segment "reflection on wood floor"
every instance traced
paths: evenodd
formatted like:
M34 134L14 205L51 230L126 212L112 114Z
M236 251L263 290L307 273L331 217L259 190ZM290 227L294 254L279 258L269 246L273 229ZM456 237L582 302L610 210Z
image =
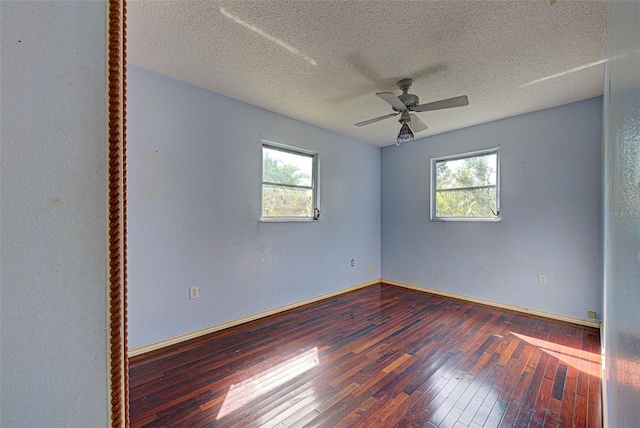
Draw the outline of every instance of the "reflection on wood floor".
M311 426L398 427L601 427L600 341L597 329L556 322L412 291L382 284L212 334L202 338L132 360L130 364L130 404L131 426L199 427L232 427L248 426L293 427Z

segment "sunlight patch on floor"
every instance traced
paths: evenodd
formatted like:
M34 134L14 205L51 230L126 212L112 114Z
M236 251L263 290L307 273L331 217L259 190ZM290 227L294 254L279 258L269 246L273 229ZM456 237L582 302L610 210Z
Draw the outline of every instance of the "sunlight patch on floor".
M317 346L305 352L241 382L230 386L217 417L219 419L253 401L311 369L319 364L319 359Z
M512 332L515 336L528 343L538 347L543 351L556 358L561 362L569 366L571 366L587 374L594 376L601 377L600 360L600 354L559 344Z

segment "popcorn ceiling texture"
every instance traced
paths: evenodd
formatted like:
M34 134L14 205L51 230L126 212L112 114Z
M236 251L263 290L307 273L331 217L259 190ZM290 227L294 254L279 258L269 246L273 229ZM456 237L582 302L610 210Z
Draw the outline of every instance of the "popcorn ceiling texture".
M311 0L277 1L185 1L163 2L141 0L128 3L128 59L132 64L280 114L380 146L393 145L398 129L397 121L392 118L361 128L355 127L354 123L392 112L390 106L373 94L382 91L397 91L396 81L408 77L415 80L410 92L419 96L421 104L467 93L470 103L467 107L418 114L430 129L418 134L417 138L602 95L607 13L607 1L561 0L550 6L545 0L480 1L315 1Z

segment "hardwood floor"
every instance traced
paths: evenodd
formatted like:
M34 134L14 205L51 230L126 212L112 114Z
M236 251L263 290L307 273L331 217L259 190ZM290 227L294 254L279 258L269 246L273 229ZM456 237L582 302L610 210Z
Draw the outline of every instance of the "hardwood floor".
M560 323L384 285L379 285L216 333L163 351L134 359L130 363L130 404L131 426L200 427L300 427L304 426L343 427L601 427L600 339L597 329Z

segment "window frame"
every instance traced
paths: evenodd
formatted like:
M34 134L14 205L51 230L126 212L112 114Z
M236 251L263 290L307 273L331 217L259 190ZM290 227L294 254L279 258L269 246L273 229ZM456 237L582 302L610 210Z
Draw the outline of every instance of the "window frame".
M431 159L431 167L430 176L431 180L430 187L430 221L457 222L497 222L502 221L500 205L500 184L501 180L500 155L500 147L493 148L463 153L439 157ZM495 186L496 192L496 215L491 217L440 217L436 216L436 166L438 162L459 160L496 153L496 182ZM481 188L486 186L477 186Z
M260 222L310 222L319 221L320 214L319 197L319 156L317 152L302 148L284 144L268 140L260 139L260 155L261 160L260 167L261 184L260 189ZM311 186L304 186L290 185L279 183L264 182L264 148L275 150L300 156L310 157L312 162ZM264 193L264 188L265 184L296 188L311 189L312 193L313 215L310 217L295 217L288 216L266 217L263 215Z

